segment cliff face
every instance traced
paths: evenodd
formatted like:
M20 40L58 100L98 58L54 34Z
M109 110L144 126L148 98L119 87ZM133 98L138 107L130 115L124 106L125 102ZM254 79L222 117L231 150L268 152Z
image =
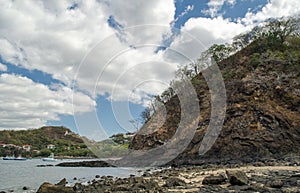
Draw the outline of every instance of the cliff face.
M282 49L266 50L257 54L257 43L255 42L246 48L219 63L220 68L225 82L227 98L227 108L226 116L222 130L216 141L210 150L201 156L198 153L201 142L207 130L210 119L210 95L208 87L204 79L200 74L193 78L192 82L198 95L201 112L197 131L189 145L177 158L169 163L180 164L198 164L212 162L216 163L221 162L226 162L231 160L248 161L277 158L282 158L286 156L300 156L300 54L299 47L292 46ZM137 150L147 150L161 145L173 137L180 120L180 102L175 95L165 105L167 113L165 122L162 126L157 124L161 118L158 112L154 114L151 121L143 126L133 139L131 143L130 148Z

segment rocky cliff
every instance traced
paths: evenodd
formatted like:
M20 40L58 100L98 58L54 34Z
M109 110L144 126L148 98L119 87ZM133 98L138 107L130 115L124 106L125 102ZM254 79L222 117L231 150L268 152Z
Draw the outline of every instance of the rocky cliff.
M222 61L218 64L223 76L226 88L227 102L226 117L221 132L216 141L210 150L201 156L198 153L201 142L206 132L210 120L211 106L210 95L208 87L203 77L200 73L191 80L198 96L201 113L199 120L198 127L192 140L186 149L174 160L168 164L200 164L212 162L216 163L225 162L234 162L238 161L249 162L256 160L269 159L277 159L287 157L300 155L300 57L299 44L292 43L281 47L271 47L271 49L260 49L265 47L256 41L237 53ZM177 96L173 96L165 105L167 114L164 124L159 126L157 124L161 118L158 112L154 113L151 121L143 126L140 131L136 134L131 143L130 148L137 150L148 150L162 145L170 139L175 134L180 118L180 102Z

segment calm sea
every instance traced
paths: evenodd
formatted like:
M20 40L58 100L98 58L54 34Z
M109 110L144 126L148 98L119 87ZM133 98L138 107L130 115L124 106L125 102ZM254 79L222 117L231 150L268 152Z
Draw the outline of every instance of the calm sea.
M39 187L43 182L58 183L61 179L66 178L69 184L73 184L77 182L86 182L95 178L96 175L109 175L117 177L127 177L131 174L138 175L137 169L131 168L98 168L76 167L35 167L38 165L52 164L55 165L61 162L74 161L74 160L65 160L54 162L45 162L39 159L31 159L33 160L20 161L0 160L0 191L12 192L36 192ZM24 191L23 188L24 186L29 188L29 190ZM78 180L73 180L75 176ZM83 161L81 160L75 160L77 161Z

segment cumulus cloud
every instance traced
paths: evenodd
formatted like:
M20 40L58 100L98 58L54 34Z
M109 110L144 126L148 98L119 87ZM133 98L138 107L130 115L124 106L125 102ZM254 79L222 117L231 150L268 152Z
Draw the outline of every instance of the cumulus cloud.
M60 1L56 3L49 3L49 1L4 1L0 9L0 24L2 27L0 32L1 40L6 46L0 52L4 59L13 64L18 64L28 69L37 69L52 74L54 78L58 79L69 85L74 75L74 70L85 54L94 44L114 32L107 24L107 19L102 10L100 4L95 1L88 1L85 3L80 3L80 9L67 9L74 4L70 1Z
M183 17L183 16L187 14L191 11L194 10L194 5L188 5L185 9L179 16L177 16L179 17L175 19L178 20L178 18Z
M33 82L30 78L12 74L0 74L0 100L1 104L0 129L35 128L45 125L48 120L59 120L59 115L73 115L73 105L75 105L78 112L84 112L91 111L96 105L92 99L81 93L74 93L79 100L80 98L80 103L72 103L72 95L73 91L69 88L58 85L52 85L51 87L41 84Z
M247 12L247 13L244 18L240 19L240 21L244 23L246 25L253 25L264 21L269 18L277 18L285 16L288 16L299 15L300 11L300 1L296 0L270 0L269 3L264 6L261 11L257 12L258 13Z
M2 45L0 48L1 57L6 61L10 63L12 63L16 65L26 64L27 63L24 57L24 54L22 50L18 47L17 43L10 42L9 40L2 38L0 38L0 44Z
M236 0L210 0L208 3L209 9L204 11L213 17L211 18L190 18L185 24L180 31L187 33L185 34L183 33L176 37L172 43L170 47L176 50L180 50L184 53L194 57L190 58L193 60L199 56L201 52L205 50L214 44L219 44L223 43L230 42L234 36L249 30L259 23L263 22L267 19L272 18L276 18L284 16L290 16L295 15L300 13L300 1L294 0L272 0L262 8L262 10L256 13L248 12L245 17L234 21L221 17L218 13L221 9L225 3L232 5L236 4ZM195 42L195 38L203 45L203 47L199 46L199 43ZM172 54L170 58L174 58ZM192 35L194 38L191 38Z
M126 1L120 0L115 0L113 1L109 1L108 12L115 16L116 20L125 26L129 27L131 26L148 24L165 25L169 25L173 20L174 15L175 11L175 6L173 0L168 0L160 1L162 0L142 1L130 0Z
M74 7L75 2L63 0L58 2L46 1L9 1L3 2L0 11L0 25L4 27L0 29L1 43L6 46L1 47L0 53L4 60L16 65L22 65L22 67L29 69L36 69L51 74L54 78L63 82L68 85L72 83L76 70L84 56L95 46L102 43L101 41L111 36L115 36L115 30L109 26L108 19L111 15L125 28L137 25L151 24L167 26L172 22L175 9L174 4L172 0L161 1L159 0L142 2L138 1L125 2L120 0L107 2L94 0L88 1L78 1ZM133 38L136 44L141 43L143 44L148 43L160 45L163 40L162 35L171 31L166 26L163 31L142 31L141 33L125 34L125 38ZM96 68L100 68L105 66L97 56ZM107 45L106 50L111 49L112 45ZM93 72L93 67L89 71ZM134 60L134 56L130 59Z
M229 3L228 4L233 6L236 2L236 0L210 0L207 4L209 8L210 9L204 10L201 11L206 14L212 16L210 17L220 16L220 14L218 13L222 8L225 3Z
M95 101L98 94L109 94L113 100L121 100L128 99L129 94L133 95L130 100L138 103L138 96L131 93L131 89L140 81L145 81L145 78L152 78L145 76L141 63L152 60L162 62L163 56L156 52L158 46L163 45L163 35L171 32L169 27L175 11L175 6L172 0L162 1L158 0L141 2L133 0L129 2L119 1L69 1L65 0L59 1L15 1L9 0L1 2L0 11L0 41L1 45L0 54L3 60L10 63L30 70L35 69L50 74L53 78L63 82L65 86L57 86L54 90L44 85L45 98L40 100L52 101L54 106L66 105L65 110L61 109L41 108L45 111L36 111L47 113L47 116L40 115L40 120L36 119L34 125L34 120L23 115L22 124L28 120L28 124L23 124L24 127L29 127L31 123L35 126L43 124L46 120L55 120L59 114L70 114L69 103L64 104L59 100L47 100L47 94L71 96L71 87L75 78L75 88L74 103L79 104L73 109L78 113L90 111L90 105L81 99L85 97ZM154 78L166 81L171 76L163 73L169 69L173 72L176 65L159 68L151 68L149 63L148 74L157 74ZM117 35L115 30L107 20L112 17L124 28L140 25L141 28L134 28L125 32ZM119 56L106 67L106 62L114 57L115 51L130 50ZM19 101L19 107L23 102L31 105L30 101L36 101L35 96L26 96L26 101ZM80 64L84 56L88 56L88 65L80 69ZM104 75L100 80L99 86L94 95L94 88L97 84L97 79L104 69ZM129 71L124 74L126 80L113 84L122 73ZM146 44L152 45L152 49L142 49L133 47ZM11 120L3 121L2 124L11 127L20 125L16 122L7 125ZM144 88L144 92L155 93L158 89L150 90ZM101 50L95 50L96 54L91 54L98 45L103 46ZM157 29L150 27L154 25L164 26ZM19 89L10 86L12 93ZM32 84L34 83L26 79L25 83ZM9 106L2 111L11 111ZM112 97L112 91L118 89ZM36 109L28 108L28 112ZM137 67L140 72L135 74ZM113 42L105 40L112 38ZM17 95L22 96L23 92ZM88 108L83 108L85 104ZM146 24L149 26L142 27Z
M233 22L228 19L225 19L220 16L216 18L193 18L189 19L181 29L182 33L178 36L175 39L172 43L170 49L178 50L186 56L189 56L190 62L194 61L198 58L200 54L214 44L219 44L229 42L231 41L233 37L245 31L250 28L238 23ZM171 58L173 57L171 54Z
M0 1L0 55L3 60L12 64L31 70L36 69L50 75L64 84L51 86L36 83L26 77L9 74L1 74L0 90L2 106L1 127L20 127L20 123L25 127L36 127L43 124L48 120L56 120L60 114L70 115L74 109L75 113L86 113L92 111L97 96L103 95L110 99L117 101L128 100L132 102L145 105L150 95L157 94L167 86L179 64L190 62L198 57L202 51L216 43L224 43L230 41L232 37L250 28L255 22L264 20L269 17L290 15L299 12L298 0L272 0L258 13L247 13L245 17L237 22L222 18L219 13L224 4L234 5L237 0L209 0L207 12L213 18L192 18L187 21L168 48L158 50L158 47L164 46L164 41L172 35L171 27L174 22L175 6L173 0L130 1L116 0L112 1L102 0L91 0L87 1L75 0L62 0L58 1L46 0L30 0L26 1L18 0ZM73 103L76 107L72 109L72 91L71 87L74 83L75 89ZM5 72L8 68L0 63L0 70ZM194 6L188 6L182 14L192 10Z
M178 66L178 62L169 62L164 59L164 51L157 51L157 44L151 44L151 41L147 42L140 42L140 40L127 42L131 45L138 45L134 48L129 48L123 42L118 42L117 37L112 36L112 38L101 43L89 54L81 65L76 77L76 84L80 88L85 88L88 93L104 95L108 92L109 98L115 101L129 101L137 103L141 103L140 96L133 94L132 92L138 85L149 84L152 82L163 82L168 84L174 75L174 73ZM139 87L142 91L151 95L157 95L166 87L161 87L161 83L156 86L148 86ZM151 27L134 28L130 33L132 34L150 31L165 31L164 27L159 30L156 26ZM114 49L104 49L110 45L114 45ZM100 62L97 58L101 58Z

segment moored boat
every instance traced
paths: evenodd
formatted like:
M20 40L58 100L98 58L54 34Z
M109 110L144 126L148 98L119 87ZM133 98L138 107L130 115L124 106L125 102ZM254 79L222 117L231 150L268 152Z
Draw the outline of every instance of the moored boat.
M50 156L46 158L42 158L43 161L55 162L58 160L54 158L54 153L50 153L52 154Z
M13 159L19 161L24 161L28 159L20 156Z
M18 157L11 156L7 156L2 158L4 160L10 160L23 161L27 160L28 159L20 156Z
M7 156L2 158L4 160L14 160L16 158L13 156Z

